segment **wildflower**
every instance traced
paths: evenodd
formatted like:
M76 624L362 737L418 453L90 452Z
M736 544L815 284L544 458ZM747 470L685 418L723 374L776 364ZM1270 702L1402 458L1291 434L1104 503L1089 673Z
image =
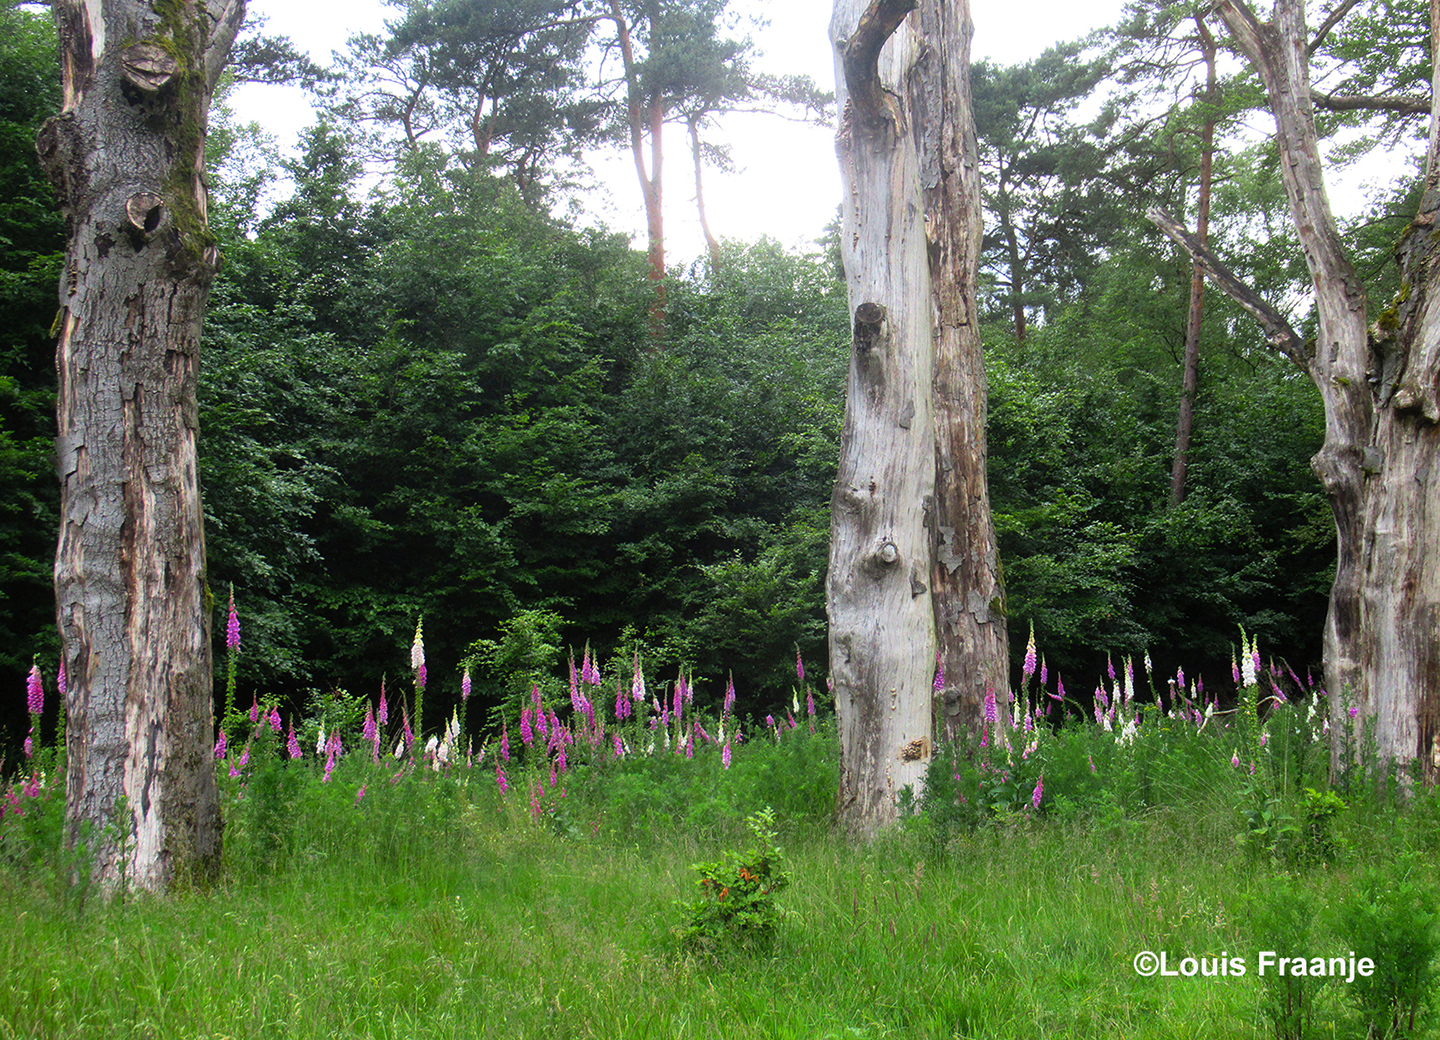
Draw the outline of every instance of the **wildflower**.
M235 606L232 584L229 599L226 632L226 647L228 651L235 652L240 649L240 626Z
M214 747L214 758L219 759L224 758L226 754L228 745L225 731L221 729Z
M471 677L469 667L467 664L463 670L461 687L462 695L462 701L468 701L471 694ZM572 664L572 673L573 671L573 662Z
M354 804L358 806L365 795L367 790L367 785L362 784L357 792Z
M316 755L324 754L327 744L327 735L322 727L319 729L316 746Z
M1358 706L1352 706L1348 708L1348 714L1350 719L1356 719L1358 716Z
M1134 680L1133 663L1131 658L1127 656L1125 659L1125 675L1121 703L1127 707L1131 704L1134 698Z
M1268 740L1268 731L1263 731L1260 738L1259 745L1262 748L1266 747Z
M992 686L987 686L984 702L984 722L988 725L993 725L997 723L998 719L998 712L994 690Z
M521 711L521 737L523 745L528 746L533 742L534 738L530 720L531 709L528 706Z
M1048 681L1048 668L1044 657L1042 654L1040 661L1039 675L1040 679L1040 685L1043 690Z
M811 693L807 688L806 706L807 714L813 718L816 714L815 704Z
M302 753L292 721L289 729L287 741L287 751L291 759L298 759L302 757ZM376 752L378 761L378 738L376 744Z
M57 673L57 689L63 701L68 692L68 680L66 667L63 657L59 663Z
M694 728L687 734L687 738L685 743L684 754L686 759L693 759L694 747Z
M732 754L731 749L731 745L728 740L724 746L722 752L722 767L727 770L730 767Z
M497 785L502 795L506 794L509 789L509 783L505 773L499 760L497 760L495 769Z
M1042 800L1044 788L1043 785L1043 771L1039 776L1033 791L1031 800L1033 809L1038 810Z
M388 722L388 707L384 682L382 678L382 684L376 716L377 725L382 728L386 726Z
M943 690L945 685L943 661L939 650L937 648L936 655L936 673L933 685L933 689L938 692Z
M805 675L803 663L800 652L797 645L796 662L797 680L803 684L805 679Z
M1240 684L1247 687L1256 685L1258 681L1258 672L1260 663L1258 651L1258 640L1249 640L1242 626L1241 631L1242 642L1240 660Z
M33 726L28 733L23 743L23 753L26 758L33 757Z
M411 648L411 663L415 678L417 688L423 690L426 680L426 664L423 640L423 617L418 620Z
M646 698L646 691L642 668L638 652L634 652L631 697L636 702L643 702Z
M502 736L499 753L501 761L509 761L510 757L508 735L508 727L502 726Z
M249 764L250 756L250 746L248 742L242 753L239 764L242 768Z
M1090 771L1092 774L1096 773L1096 768L1093 762L1093 758L1090 753L1087 753L1087 762L1089 766Z
M368 742L375 742L378 735L378 729L374 715L373 709L367 704L365 716L362 729L362 738ZM293 733L293 724L291 729Z
M258 699L252 697L252 707L249 712L249 718L252 724L258 723L259 713Z
M773 715L767 714L766 719L766 726L774 731L775 725Z
M1274 704L1281 704L1288 703L1288 699L1272 678L1272 693Z
M280 734L282 726L277 707L272 707L267 720L271 728L273 733Z
M731 673L728 679L725 693L722 705L722 719L730 716L732 712L736 697L733 681L733 673Z
M1239 768L1240 762L1238 758L1238 752L1232 754L1231 763L1233 768Z
M1033 620L1030 625L1030 630L1022 667L1022 688L1026 685L1031 677L1035 674L1037 664Z
M44 690L38 665L32 665L27 677L27 703L29 714L33 716L38 716L43 712Z

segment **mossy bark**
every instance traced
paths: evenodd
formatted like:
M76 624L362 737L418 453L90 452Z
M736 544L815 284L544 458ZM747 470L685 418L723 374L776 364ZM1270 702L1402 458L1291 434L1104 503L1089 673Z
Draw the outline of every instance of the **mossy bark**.
M200 332L218 255L207 225L203 165L204 136L213 88L244 14L244 0L157 0L152 4L111 0L54 0L62 52L64 111L45 125L37 145L67 218L70 242L59 297L57 449L63 517L55 567L57 613L67 674L67 814L73 841L87 831L96 879L109 890L124 881L153 891L217 868L222 827L210 750L213 732L210 612L196 457Z

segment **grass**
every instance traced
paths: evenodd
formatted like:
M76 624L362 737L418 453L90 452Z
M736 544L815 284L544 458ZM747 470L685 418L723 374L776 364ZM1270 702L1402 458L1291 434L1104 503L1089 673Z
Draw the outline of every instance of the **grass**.
M1268 1011L1276 996L1255 973L1258 950L1290 942L1292 956L1336 953L1338 911L1393 876L1432 903L1440 839L1440 797L1422 790L1402 806L1382 788L1357 780L1321 842L1309 836L1303 789L1322 765L1305 712L1272 706L1262 734L1239 713L1199 728L1152 715L1128 734L1086 725L1043 735L1031 756L999 771L965 752L937 758L923 810L865 845L830 829L837 754L833 726L755 735L724 769L714 745L688 759L671 751L595 760L569 772L563 799L550 783L546 812L531 814L528 790L548 773L548 759L510 763L511 794L501 797L491 763L441 776L352 753L325 783L319 761L290 762L268 750L237 780L220 764L228 808L226 880L210 890L85 902L68 885L59 846L60 793L52 784L0 823L0 1040L7 1038L675 1038L1129 1038L1286 1036ZM746 845L745 815L774 805L789 884L777 897L783 914L773 944L686 955L679 938L698 885L693 865ZM1312 1036L1364 1036L1354 991L1336 983L1305 990ZM1183 957L1241 957L1250 969L1244 977L1145 978L1132 964L1142 949ZM1302 923L1270 912L1279 895L1304 910ZM1034 778L1045 772L1041 810L1030 807ZM1255 773L1230 761L1242 754L1259 762Z

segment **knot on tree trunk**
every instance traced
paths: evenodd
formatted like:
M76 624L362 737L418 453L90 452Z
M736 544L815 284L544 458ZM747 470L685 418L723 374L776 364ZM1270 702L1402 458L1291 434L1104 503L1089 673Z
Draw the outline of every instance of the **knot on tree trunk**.
M178 68L177 60L169 51L157 44L149 42L139 42L125 49L121 57L124 76L127 83L144 94L154 94L163 89L173 78Z

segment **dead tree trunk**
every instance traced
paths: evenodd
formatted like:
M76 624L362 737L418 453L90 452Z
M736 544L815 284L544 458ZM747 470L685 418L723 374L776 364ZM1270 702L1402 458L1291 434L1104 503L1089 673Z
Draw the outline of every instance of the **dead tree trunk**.
M933 684L938 608L946 653L993 651L995 629L1004 635L984 480L984 382L976 361L973 264L978 253L978 196L967 84L968 5L925 0L916 15L917 0L837 0L832 23L841 120L836 146L844 183L843 250L854 326L839 475L832 503L831 555L827 589L831 663L842 742L838 819L851 831L867 835L894 818L897 793L907 785L919 790L936 734L937 717L948 718L948 697L936 697ZM955 666L961 677L988 667L1003 677L1004 664L966 662ZM969 609L971 588L988 590L978 610ZM965 596L949 612L937 595ZM986 627L987 642L969 628L978 618Z
M1177 422L1177 431L1171 478L1171 507L1177 509L1186 499L1189 456L1194 424L1194 408L1198 392L1200 343L1203 322L1204 274L1202 265L1193 262L1183 357L1182 386ZM1216 64L1217 48L1214 37L1206 23L1204 11L1194 15L1207 75L1204 102L1206 110L1202 126L1196 222L1196 236L1202 244L1207 242L1212 188L1215 123L1219 96Z
M1301 245L1314 280L1319 334L1311 347L1173 222L1167 231L1206 263L1207 275L1264 321L1275 346L1308 372L1321 394L1326 420L1326 441L1312 462L1330 501L1337 532L1337 563L1325 633L1326 679L1331 698L1332 762L1336 766L1345 730L1355 734L1371 719L1382 759L1404 765L1419 760L1427 781L1440 776L1440 492L1440 474L1433 465L1440 447L1440 293L1433 287L1440 276L1435 229L1440 206L1436 121L1433 115L1426 189L1419 213L1401 243L1402 287L1396 303L1367 328L1365 290L1347 257L1328 205L1313 118L1303 0L1277 0L1271 22L1261 22L1241 0L1222 0L1217 6L1237 45L1262 77L1276 121L1281 171ZM1355 721L1348 718L1348 706L1359 709Z
M936 475L933 519L932 595L943 676L939 731L947 740L981 728L986 690L996 690L1003 715L1008 700L1008 646L1001 573L988 496L986 423L987 387L977 305L977 291L983 220L977 145L970 100L969 48L973 30L968 3L925 3L920 9L920 34L929 50L911 81L909 122L920 141L925 222L935 323L933 394Z
M199 337L218 252L207 227L203 164L205 131L212 92L244 14L244 0L182 0L164 4L54 0L62 54L64 110L42 129L38 147L67 218L70 237L60 295L58 442L62 524L55 568L58 619L67 674L67 815L72 841L87 833L97 880L111 890L123 880L152 891L218 866L221 827L212 756L213 726L210 615L196 458Z

